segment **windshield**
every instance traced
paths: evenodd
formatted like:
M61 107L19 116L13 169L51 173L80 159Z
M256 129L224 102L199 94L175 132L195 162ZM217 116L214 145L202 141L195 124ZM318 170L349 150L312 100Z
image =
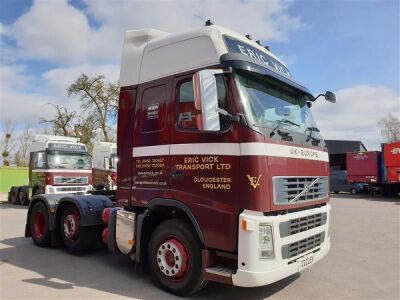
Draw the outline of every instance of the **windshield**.
M47 154L48 160L48 164L50 169L56 169L60 168L71 169L91 169L91 156L87 153L72 153L56 151L49 151L48 156Z
M111 154L110 157L110 169L116 169L117 167L117 165L118 159L116 154Z
M309 140L314 139L321 139L320 135L309 108L306 102L312 100L311 96L305 93L275 79L255 73L246 71L237 71L235 76L240 95L243 100L246 115L253 126L260 127L266 127L271 129L271 137L278 130L291 131L306 135Z

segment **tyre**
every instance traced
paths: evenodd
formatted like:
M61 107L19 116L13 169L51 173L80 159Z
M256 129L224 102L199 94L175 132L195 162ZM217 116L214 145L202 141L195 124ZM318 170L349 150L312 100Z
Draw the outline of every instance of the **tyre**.
M10 195L10 203L15 205L19 205L19 187L14 187L16 186L12 187L11 186Z
M85 253L93 249L94 246L97 242L98 235L95 227L81 227L81 217L78 209L73 205L66 205L63 210L60 221L60 232L64 245L68 251L74 254L80 254Z
M20 204L25 206L29 205L29 187L25 186L19 189L19 198Z
M30 227L32 239L35 245L42 247L46 247L50 245L49 217L47 208L43 202L37 202L34 206L30 215Z
M201 255L202 246L197 237L190 229L189 225L181 220L173 219L161 223L153 232L150 239L148 250L148 261L151 273L164 290L179 296L187 296L196 292L203 288L208 283L204 279L202 273L202 253Z
M351 189L351 194L354 195L358 194L357 193L357 190L354 188Z
M335 194L338 194L340 192L338 191L334 191Z

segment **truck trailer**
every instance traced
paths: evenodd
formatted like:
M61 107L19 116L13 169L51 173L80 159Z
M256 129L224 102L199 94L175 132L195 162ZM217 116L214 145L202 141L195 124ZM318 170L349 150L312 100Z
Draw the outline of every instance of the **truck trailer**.
M14 204L28 205L30 197L39 194L85 194L92 188L91 181L92 181L91 172L92 162L85 145L79 142L79 138L71 137L48 135L35 135L30 149L29 170L29 186L12 186L9 193L9 201Z
M371 193L378 189L383 195L396 196L400 193L400 142L396 141L395 142L387 143L381 145L381 151L353 152L347 153L347 171L348 181L352 183L367 183L371 185Z
M28 212L25 236L41 247L63 245L74 254L89 250L101 233L110 251L128 255L140 269L147 268L163 289L180 296L190 295L200 290L209 280L242 287L253 287L267 285L301 271L316 263L328 254L330 247L329 165L327 149L311 113L311 105L316 99L308 89L294 80L286 65L266 47L236 32L208 23L204 27L176 34L150 29L126 31L121 66L117 137L118 174L115 204L105 195L76 196L72 195L36 195L31 202ZM330 91L322 95L330 102L335 102L335 95Z
M95 142L93 146L93 162L92 175L93 181L92 185L95 190L115 190L117 186L116 182L117 178L117 148L116 143L110 142Z

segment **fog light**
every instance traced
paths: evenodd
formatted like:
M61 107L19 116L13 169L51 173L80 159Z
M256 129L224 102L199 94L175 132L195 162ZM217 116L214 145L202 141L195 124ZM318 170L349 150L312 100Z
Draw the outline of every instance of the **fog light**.
M274 258L273 240L272 225L271 225L263 223L259 224L259 258L262 259L269 259Z

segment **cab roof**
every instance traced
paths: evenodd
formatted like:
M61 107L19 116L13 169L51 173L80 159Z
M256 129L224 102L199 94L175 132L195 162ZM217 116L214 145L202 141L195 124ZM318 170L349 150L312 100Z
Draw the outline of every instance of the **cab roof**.
M120 74L120 86L130 86L181 73L192 70L213 66L220 64L220 59L222 55L228 53L229 49L224 41L224 36L228 36L249 46L266 56L271 57L287 68L285 64L270 51L253 41L240 34L225 28L213 25L207 26L177 34L172 34L162 31L154 29L131 30L125 33L125 37L122 58Z

